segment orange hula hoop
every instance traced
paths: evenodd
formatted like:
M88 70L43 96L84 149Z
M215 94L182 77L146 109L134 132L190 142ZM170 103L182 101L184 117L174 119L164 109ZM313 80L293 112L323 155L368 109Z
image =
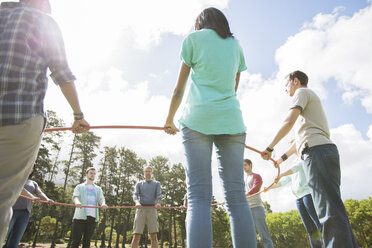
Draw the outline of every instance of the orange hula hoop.
M161 130L165 130L165 127L147 126L122 125L108 125L104 126L90 126L86 128L89 129L134 129ZM276 181L280 174L280 168L274 159L270 158L273 163L274 167L277 168L277 174L273 182L267 187L265 189L248 196L250 198L262 193L262 192L266 191L274 185ZM58 127L54 128L46 128L43 132L65 131L72 130L72 127ZM76 205L56 202L41 201L41 200L37 202L56 205L76 207ZM119 209L138 208L135 206L110 206L106 209L120 208ZM184 207L161 207L157 209L187 209ZM244 147L260 154L263 154L260 151L247 145ZM99 206L80 206L83 208L104 208ZM21 195L20 197L33 201L36 201L31 198L26 196ZM211 205L213 206L223 205L226 203L222 202L223 203L217 203ZM140 207L143 208L156 208L154 207Z

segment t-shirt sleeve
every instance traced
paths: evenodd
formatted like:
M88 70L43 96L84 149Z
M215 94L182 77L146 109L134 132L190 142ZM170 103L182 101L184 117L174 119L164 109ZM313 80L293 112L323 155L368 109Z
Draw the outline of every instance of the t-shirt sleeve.
M189 35L183 42L180 56L182 61L187 65L187 66L192 67L193 53L193 46L192 41Z
M291 109L295 108L299 108L301 111L302 112L306 107L308 103L309 98L307 92L304 90L298 89L295 93L293 97L291 108Z
M99 197L98 201L100 201L104 199L103 191L102 190L100 186L99 188Z
M160 182L158 182L157 185L157 200L162 200L162 195Z
M282 186L283 186L289 183L290 181L291 183L291 177L289 176L285 176L287 177L283 177L279 182L281 185Z
M138 182L135 187L134 189L135 189L132 196L133 200L139 200L140 188L140 183Z
M241 72L247 69L247 67L245 63L245 60L243 51L241 46L239 44L239 57L240 57L239 61L239 65L238 72Z
M43 56L46 60L47 65L51 72L50 76L57 85L69 82L73 82L76 78L72 73L68 65L63 38L59 27L57 23L50 17L45 23L46 23L45 29L43 35L44 47L43 52Z
M38 182L33 181L34 187L35 189L34 190L38 189L39 187L37 183Z
M75 187L73 194L72 199L74 199L74 197L80 197L80 185L79 185Z

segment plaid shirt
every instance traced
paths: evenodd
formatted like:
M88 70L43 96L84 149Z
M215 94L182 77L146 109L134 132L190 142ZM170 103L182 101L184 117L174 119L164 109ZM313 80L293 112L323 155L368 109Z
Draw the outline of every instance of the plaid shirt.
M50 76L57 85L74 81L75 77L68 67L62 35L56 22L48 15L38 10L24 6L17 2L2 2L0 9L0 119L0 126L13 125L30 118L38 114L44 114L43 103L47 87L47 67L51 72Z

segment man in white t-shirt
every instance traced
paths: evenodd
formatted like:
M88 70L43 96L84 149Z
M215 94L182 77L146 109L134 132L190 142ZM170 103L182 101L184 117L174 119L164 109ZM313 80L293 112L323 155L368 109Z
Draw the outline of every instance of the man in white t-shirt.
M99 220L99 212L98 208L82 208L82 206L100 206L106 209L107 207L102 191L100 187L94 184L95 177L96 175L96 171L94 167L91 167L86 170L86 182L80 184L75 187L73 195L73 199L76 206L75 211L73 218L72 225L72 232L71 230L72 239L71 248L78 248L83 236L83 248L90 248L90 241L94 231L96 224Z
M295 124L295 145L298 153L304 161L303 169L307 180L314 203L315 209L321 223L325 247L337 247L354 248L358 246L350 225L346 210L341 198L340 185L340 177L341 179L339 154L336 146L330 139L330 133L326 116L319 97L311 89L307 88L308 78L306 74L300 71L294 71L287 76L286 91L292 99L291 107L288 114L281 127L268 147L262 152L261 156L265 159L271 158L274 147L281 139L285 137Z

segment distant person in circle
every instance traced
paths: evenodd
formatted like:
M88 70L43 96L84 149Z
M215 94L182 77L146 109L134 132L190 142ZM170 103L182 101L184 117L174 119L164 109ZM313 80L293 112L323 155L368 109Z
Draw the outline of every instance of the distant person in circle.
M89 248L91 239L92 236L97 223L99 222L99 208L82 208L82 206L93 206L95 207L100 206L105 209L108 207L105 202L101 187L97 186L94 182L96 175L96 169L93 167L91 167L86 170L86 182L77 185L74 190L73 195L73 200L76 206L72 222L72 228L71 232L72 238L71 248L78 248L82 238L82 248Z
M20 197L19 197L13 206L13 214L8 229L8 238L5 247L10 248L17 248L27 227L29 220L31 212L33 202L30 200ZM41 190L36 182L31 179L33 175L33 168L26 182L22 191L21 195L31 198L37 202L41 200L47 201L52 203L54 201L48 198Z
M137 182L133 195L133 199L137 208L134 221L133 234L133 238L131 244L131 248L138 248L139 242L145 226L146 225L150 234L151 244L151 248L158 248L158 243L157 234L159 231L158 217L157 208L161 207L162 196L160 183L152 178L152 167L148 166L143 169L145 180ZM142 208L144 207L154 207L152 208Z

